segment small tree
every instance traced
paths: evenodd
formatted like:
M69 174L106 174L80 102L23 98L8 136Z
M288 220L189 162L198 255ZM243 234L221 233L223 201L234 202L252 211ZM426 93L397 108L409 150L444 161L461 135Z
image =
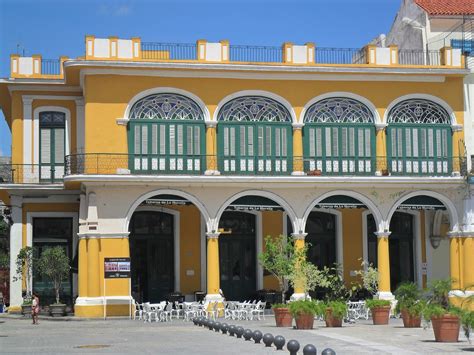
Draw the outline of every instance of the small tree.
M294 244L292 238L282 235L276 237L268 236L265 239L265 243L264 252L260 253L258 257L260 265L278 280L279 290L282 295L282 302L285 298L285 293L287 290L287 284L288 276L291 271L291 267L294 262L295 253Z
M64 280L69 276L70 267L69 262L69 257L65 253L63 248L59 246L55 246L57 247L48 248L42 252L41 256L38 261L38 268L40 273L45 276L49 278L53 283L53 287L55 291L56 300L56 304L59 304L59 294L61 289L61 285Z
M25 301L28 302L31 298L31 290L30 281L32 277L33 259L33 248L28 246L21 248L17 256L16 263L16 274L13 278L14 281L18 281L24 278L26 289L26 294Z
M378 287L379 273L377 269L372 264L362 260L361 265L362 269L355 271L356 276L360 276L362 283L362 287L368 291L373 297L378 291ZM354 292L356 288L360 288L360 285L354 287L353 290Z

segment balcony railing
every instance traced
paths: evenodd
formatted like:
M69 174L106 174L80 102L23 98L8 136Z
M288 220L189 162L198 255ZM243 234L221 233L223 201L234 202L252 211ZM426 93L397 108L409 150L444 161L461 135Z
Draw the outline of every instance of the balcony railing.
M466 173L466 157L457 157L441 159L408 159L394 159L383 157L270 157L247 157L203 155L174 155L162 156L101 153L88 153L71 155L67 156L65 162L65 175L190 175L203 175L206 170L218 170L221 175L242 175L262 175L273 176L290 175L295 171L301 172L305 175L312 176L375 176L376 174L398 176L449 176L454 172Z
M440 51L436 50L423 51L421 50L408 50L400 49L398 52L398 63L401 65L429 66L440 66L442 63L442 55Z
M41 64L41 74L44 75L60 75L61 60L57 59L42 59Z
M281 47L273 46L258 46L236 45L230 45L230 62L244 62L281 63L283 62L282 49Z
M197 51L196 44L163 43L149 42L141 42L141 48L142 58L149 60L197 60Z
M0 164L0 183L21 184L48 184L61 183L64 175L64 166L60 165L52 166L47 166L36 164Z
M367 64L366 49L346 48L327 48L315 47L315 63L324 64Z

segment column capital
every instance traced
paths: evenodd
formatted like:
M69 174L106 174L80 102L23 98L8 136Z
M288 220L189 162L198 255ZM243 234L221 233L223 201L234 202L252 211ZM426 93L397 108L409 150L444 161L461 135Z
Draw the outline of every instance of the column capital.
M292 126L294 130L302 129L304 127L304 123L302 122L294 122L293 121Z
M375 123L376 130L379 131L383 130L387 127L387 123Z
M206 233L207 239L218 239L220 234L220 232L208 232Z
M298 233L292 233L291 235L293 239L298 240L304 240L308 233L305 233L302 232Z
M461 124L455 124L451 125L451 127L453 132L458 132L463 130L463 125Z
M214 128L216 127L218 122L213 120L208 120L210 121L205 121L205 123L206 127L210 128Z
M78 98L80 99L76 99L75 102L76 106L83 106L85 105L85 101L84 98Z
M378 238L388 238L390 236L391 232L389 231L382 231L380 232L374 232L374 233L377 237Z
M30 95L23 95L22 98L23 104L26 105L31 105L33 101L33 97Z

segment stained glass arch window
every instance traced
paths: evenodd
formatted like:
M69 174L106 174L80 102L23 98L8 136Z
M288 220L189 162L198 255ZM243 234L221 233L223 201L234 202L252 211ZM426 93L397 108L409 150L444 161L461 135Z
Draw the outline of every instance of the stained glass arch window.
M451 125L450 114L440 105L432 101L421 99L409 99L400 102L390 109L388 117L387 123L420 124L444 124Z
M218 117L218 121L237 122L291 122L291 115L285 106L277 101L266 97L258 96L243 96L232 100L223 105L219 112Z
M191 120L193 121L204 120L204 115L201 109L197 103L188 97L182 95L171 93L160 93L147 96L136 102L132 107L130 111L129 118L132 120L138 119L139 120L153 119L170 120Z
M374 123L374 116L371 110L364 104L352 98L340 97L333 97L318 101L309 107L306 112L304 118L304 123Z

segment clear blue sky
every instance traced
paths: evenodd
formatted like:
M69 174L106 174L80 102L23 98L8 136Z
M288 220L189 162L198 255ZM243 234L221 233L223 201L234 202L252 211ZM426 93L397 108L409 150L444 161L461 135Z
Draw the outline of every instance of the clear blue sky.
M45 58L57 58L62 55L73 57L84 55L84 35L89 34L97 36L141 37L143 41L192 43L201 38L213 41L228 39L231 44L280 45L287 40L296 43L314 42L321 47L361 47L379 34L388 32L402 0L205 0L40 0L0 0L0 77L9 77L9 55L16 52L18 46L25 55L40 54ZM0 114L0 155L10 155L10 133L2 114Z

